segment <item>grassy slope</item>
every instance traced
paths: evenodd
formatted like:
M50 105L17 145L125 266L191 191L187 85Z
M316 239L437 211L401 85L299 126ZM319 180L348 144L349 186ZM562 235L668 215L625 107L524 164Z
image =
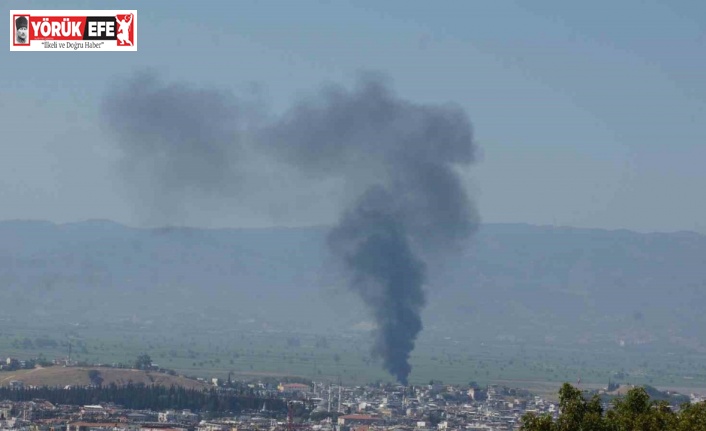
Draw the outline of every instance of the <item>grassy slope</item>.
M0 386L5 386L14 380L22 381L25 385L44 386L88 385L91 383L88 374L89 370L99 370L103 379L103 384L115 383L119 385L123 385L131 382L135 383L154 384L166 386L178 386L201 389L207 387L205 383L187 378L159 373L125 369L117 369L101 367L84 368L80 367L65 367L55 366L53 367L39 368L0 373Z

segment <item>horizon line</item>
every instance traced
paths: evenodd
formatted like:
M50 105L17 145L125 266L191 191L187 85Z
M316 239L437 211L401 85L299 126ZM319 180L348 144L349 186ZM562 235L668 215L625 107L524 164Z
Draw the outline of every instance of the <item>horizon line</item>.
M331 228L335 224L289 225L277 225L256 227L250 226L241 226L205 227L170 224L147 226L132 225L105 218L91 218L67 222L57 222L45 219L23 219L16 218L0 220L0 224L21 223L35 223L52 225L57 227L93 223L102 223L116 225L125 228L139 230L152 230L171 229L212 231L223 230L248 230L253 231L264 230L322 229ZM706 233L685 229L665 231L643 231L632 228L623 228L585 227L554 224L538 224L526 222L480 222L479 228L485 225L490 226L526 226L538 228L614 232L627 232L644 235L677 234L689 234L701 236L706 236Z

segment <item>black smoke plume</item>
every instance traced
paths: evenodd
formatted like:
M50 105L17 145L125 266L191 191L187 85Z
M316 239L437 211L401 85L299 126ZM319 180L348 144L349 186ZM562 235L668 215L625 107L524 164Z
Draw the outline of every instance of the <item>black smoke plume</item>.
M352 272L351 286L371 310L377 324L377 333L372 354L381 358L385 369L406 385L410 370L409 357L422 326L420 314L425 302L423 287L426 277L424 260L457 247L477 227L477 216L453 167L474 162L475 150L470 123L462 109L451 105L441 106L419 105L399 99L391 92L383 79L374 75L363 76L353 92L334 86L326 89L317 97L298 104L267 132L266 142L304 170L322 175L341 175L362 193L353 202L329 236L330 247Z
M371 310L378 326L376 338L373 347L373 354L382 358L384 368L406 386L411 367L408 360L418 334L422 329L421 310L426 300L422 288L425 277L424 263L415 256L399 210L394 208L395 197L382 187L371 187L343 217L340 223L329 235L329 241L332 248L354 272L351 285Z
M478 217L454 168L474 163L476 149L469 120L462 109L453 105L420 105L398 98L380 75L364 74L352 91L339 86L327 86L319 93L300 101L282 115L262 124L245 139L251 146L243 150L239 119L248 114L241 105L221 96L138 79L132 86L141 91L109 95L105 105L108 122L123 140L133 140L122 148L133 156L169 161L157 174L165 188L178 193L184 188L229 193L261 193L265 190L234 189L230 182L244 172L239 168L253 154L283 161L312 178L342 178L350 197L348 207L328 236L330 248L350 272L350 286L369 308L377 324L373 354L381 359L385 369L405 385L411 370L409 358L422 327L421 312L425 303L424 286L428 277L428 263L446 252L456 250L477 227Z

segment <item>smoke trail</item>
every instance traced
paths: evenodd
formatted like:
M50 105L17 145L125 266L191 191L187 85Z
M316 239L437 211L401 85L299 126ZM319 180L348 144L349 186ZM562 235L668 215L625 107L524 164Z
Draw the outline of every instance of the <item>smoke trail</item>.
M453 106L416 105L395 97L381 77L366 75L352 92L339 87L329 87L318 97L299 103L267 131L266 141L289 160L308 172L323 175L340 175L362 192L329 235L330 247L352 272L351 288L358 293L370 309L377 323L377 332L372 354L383 359L383 367L405 385L411 370L409 357L422 326L420 314L425 302L423 287L426 280L424 259L455 248L476 228L478 218L453 167L458 164L468 164L474 161L475 148L470 124L463 110Z
M244 125L256 113L224 92L211 92L178 85L165 86L151 76L139 76L109 94L104 104L105 119L119 138L130 169L125 176L141 193L143 203L151 203L158 212L170 214L191 196L206 193L224 197L236 195L240 197L266 192L256 180L249 181L247 169L267 158L293 166L310 178L344 179L349 193L348 206L328 238L330 248L351 273L350 288L360 295L378 324L372 354L382 359L384 368L405 385L411 370L409 359L422 326L421 313L425 303L424 286L430 261L446 252L455 250L475 228L479 219L454 168L474 162L475 150L470 122L462 109L452 105L419 105L397 98L382 77L368 73L351 91L339 86L329 86L313 96L297 103L281 116L246 132Z
M247 114L232 95L226 91L193 88L183 84L166 85L153 73L139 73L112 87L103 102L102 111L110 130L118 137L117 142L124 155L121 166L122 174L144 213L160 222L171 221L183 211L182 203L205 195L226 196L235 192L240 184L241 147L240 143L242 123Z
M424 265L412 252L401 216L394 207L394 196L381 187L373 187L362 196L353 208L345 214L340 224L330 233L329 240L331 246L355 272L351 285L371 310L378 325L376 338L373 348L373 355L383 358L383 367L405 385L411 369L408 361L416 337L422 329L420 313L425 301L422 287L424 280Z

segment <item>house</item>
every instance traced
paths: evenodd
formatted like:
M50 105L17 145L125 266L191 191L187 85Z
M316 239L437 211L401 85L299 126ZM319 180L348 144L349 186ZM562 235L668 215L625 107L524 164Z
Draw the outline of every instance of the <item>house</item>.
M75 422L67 424L66 430L69 431L136 431L136 427L132 425L115 422L98 422L94 423L90 422Z
M309 386L305 384L291 383L287 384L281 383L278 387L279 391L285 394L291 394L308 392L310 390Z
M166 423L175 422L178 418L178 417L175 411L167 410L169 411L164 412L160 412L158 416L158 421L161 423Z
M215 422L211 422L201 421L196 428L197 431L231 431L231 426L227 424Z
M81 408L80 413L81 418L97 418L106 417L110 415L103 406L99 405L86 405Z
M188 431L187 428L170 425L166 425L162 426L155 424L148 425L142 425L138 431Z
M11 418L12 416L12 405L3 405L1 406L0 407L0 420L7 420Z

